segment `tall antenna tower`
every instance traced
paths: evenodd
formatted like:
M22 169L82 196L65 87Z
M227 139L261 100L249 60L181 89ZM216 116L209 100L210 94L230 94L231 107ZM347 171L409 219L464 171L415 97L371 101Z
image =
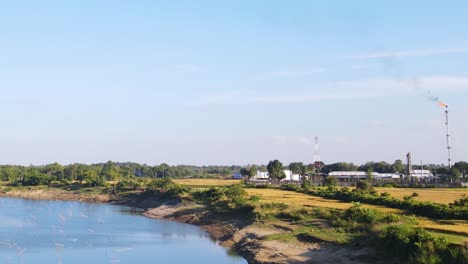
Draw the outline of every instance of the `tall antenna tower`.
M451 167L451 150L450 139L449 126L448 109L448 105L445 105L445 109L446 125L447 132L446 136L446 140L448 155L448 164L449 170Z
M319 137L315 136L314 154L314 166L316 167L320 167L322 164L320 156L319 145L318 138Z

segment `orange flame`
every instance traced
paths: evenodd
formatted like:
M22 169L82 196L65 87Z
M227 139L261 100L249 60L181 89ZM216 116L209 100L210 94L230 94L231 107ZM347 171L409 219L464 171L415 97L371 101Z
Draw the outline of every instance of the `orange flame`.
M447 107L447 105L439 101L438 104L440 107Z

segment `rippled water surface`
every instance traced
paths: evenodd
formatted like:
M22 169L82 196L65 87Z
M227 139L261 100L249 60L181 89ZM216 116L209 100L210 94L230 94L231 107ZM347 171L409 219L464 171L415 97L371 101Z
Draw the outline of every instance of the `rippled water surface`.
M234 264L247 263L243 258L230 255L226 249L217 245L206 232L195 226L172 222L149 219L142 216L136 210L129 207L62 201L40 201L6 198L0 198L0 263L178 263L223 263Z

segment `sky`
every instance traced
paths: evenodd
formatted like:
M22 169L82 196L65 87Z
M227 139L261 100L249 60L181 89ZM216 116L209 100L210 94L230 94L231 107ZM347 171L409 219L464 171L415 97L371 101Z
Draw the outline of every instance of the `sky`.
M0 164L37 165L58 162L63 164L114 161L131 161L153 165L162 163L203 165L266 164L269 160L314 162L314 136L319 138L321 160L328 163L341 161L359 163L403 159L410 151L415 162L447 164L444 111L434 100L449 104L453 161L468 160L468 1L277 1L271 0L241 1L163 1L151 0L129 1L108 0L54 1L0 1Z

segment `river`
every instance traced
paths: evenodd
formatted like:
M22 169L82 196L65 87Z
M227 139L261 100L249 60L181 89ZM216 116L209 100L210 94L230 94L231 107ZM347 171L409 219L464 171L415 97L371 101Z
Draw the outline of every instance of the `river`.
M150 219L142 216L138 209L122 206L64 201L51 201L29 200L13 198L0 198L0 263L120 263L212 263L243 264L247 263L244 259L229 253L227 249L220 246L206 232L195 226L174 222Z

